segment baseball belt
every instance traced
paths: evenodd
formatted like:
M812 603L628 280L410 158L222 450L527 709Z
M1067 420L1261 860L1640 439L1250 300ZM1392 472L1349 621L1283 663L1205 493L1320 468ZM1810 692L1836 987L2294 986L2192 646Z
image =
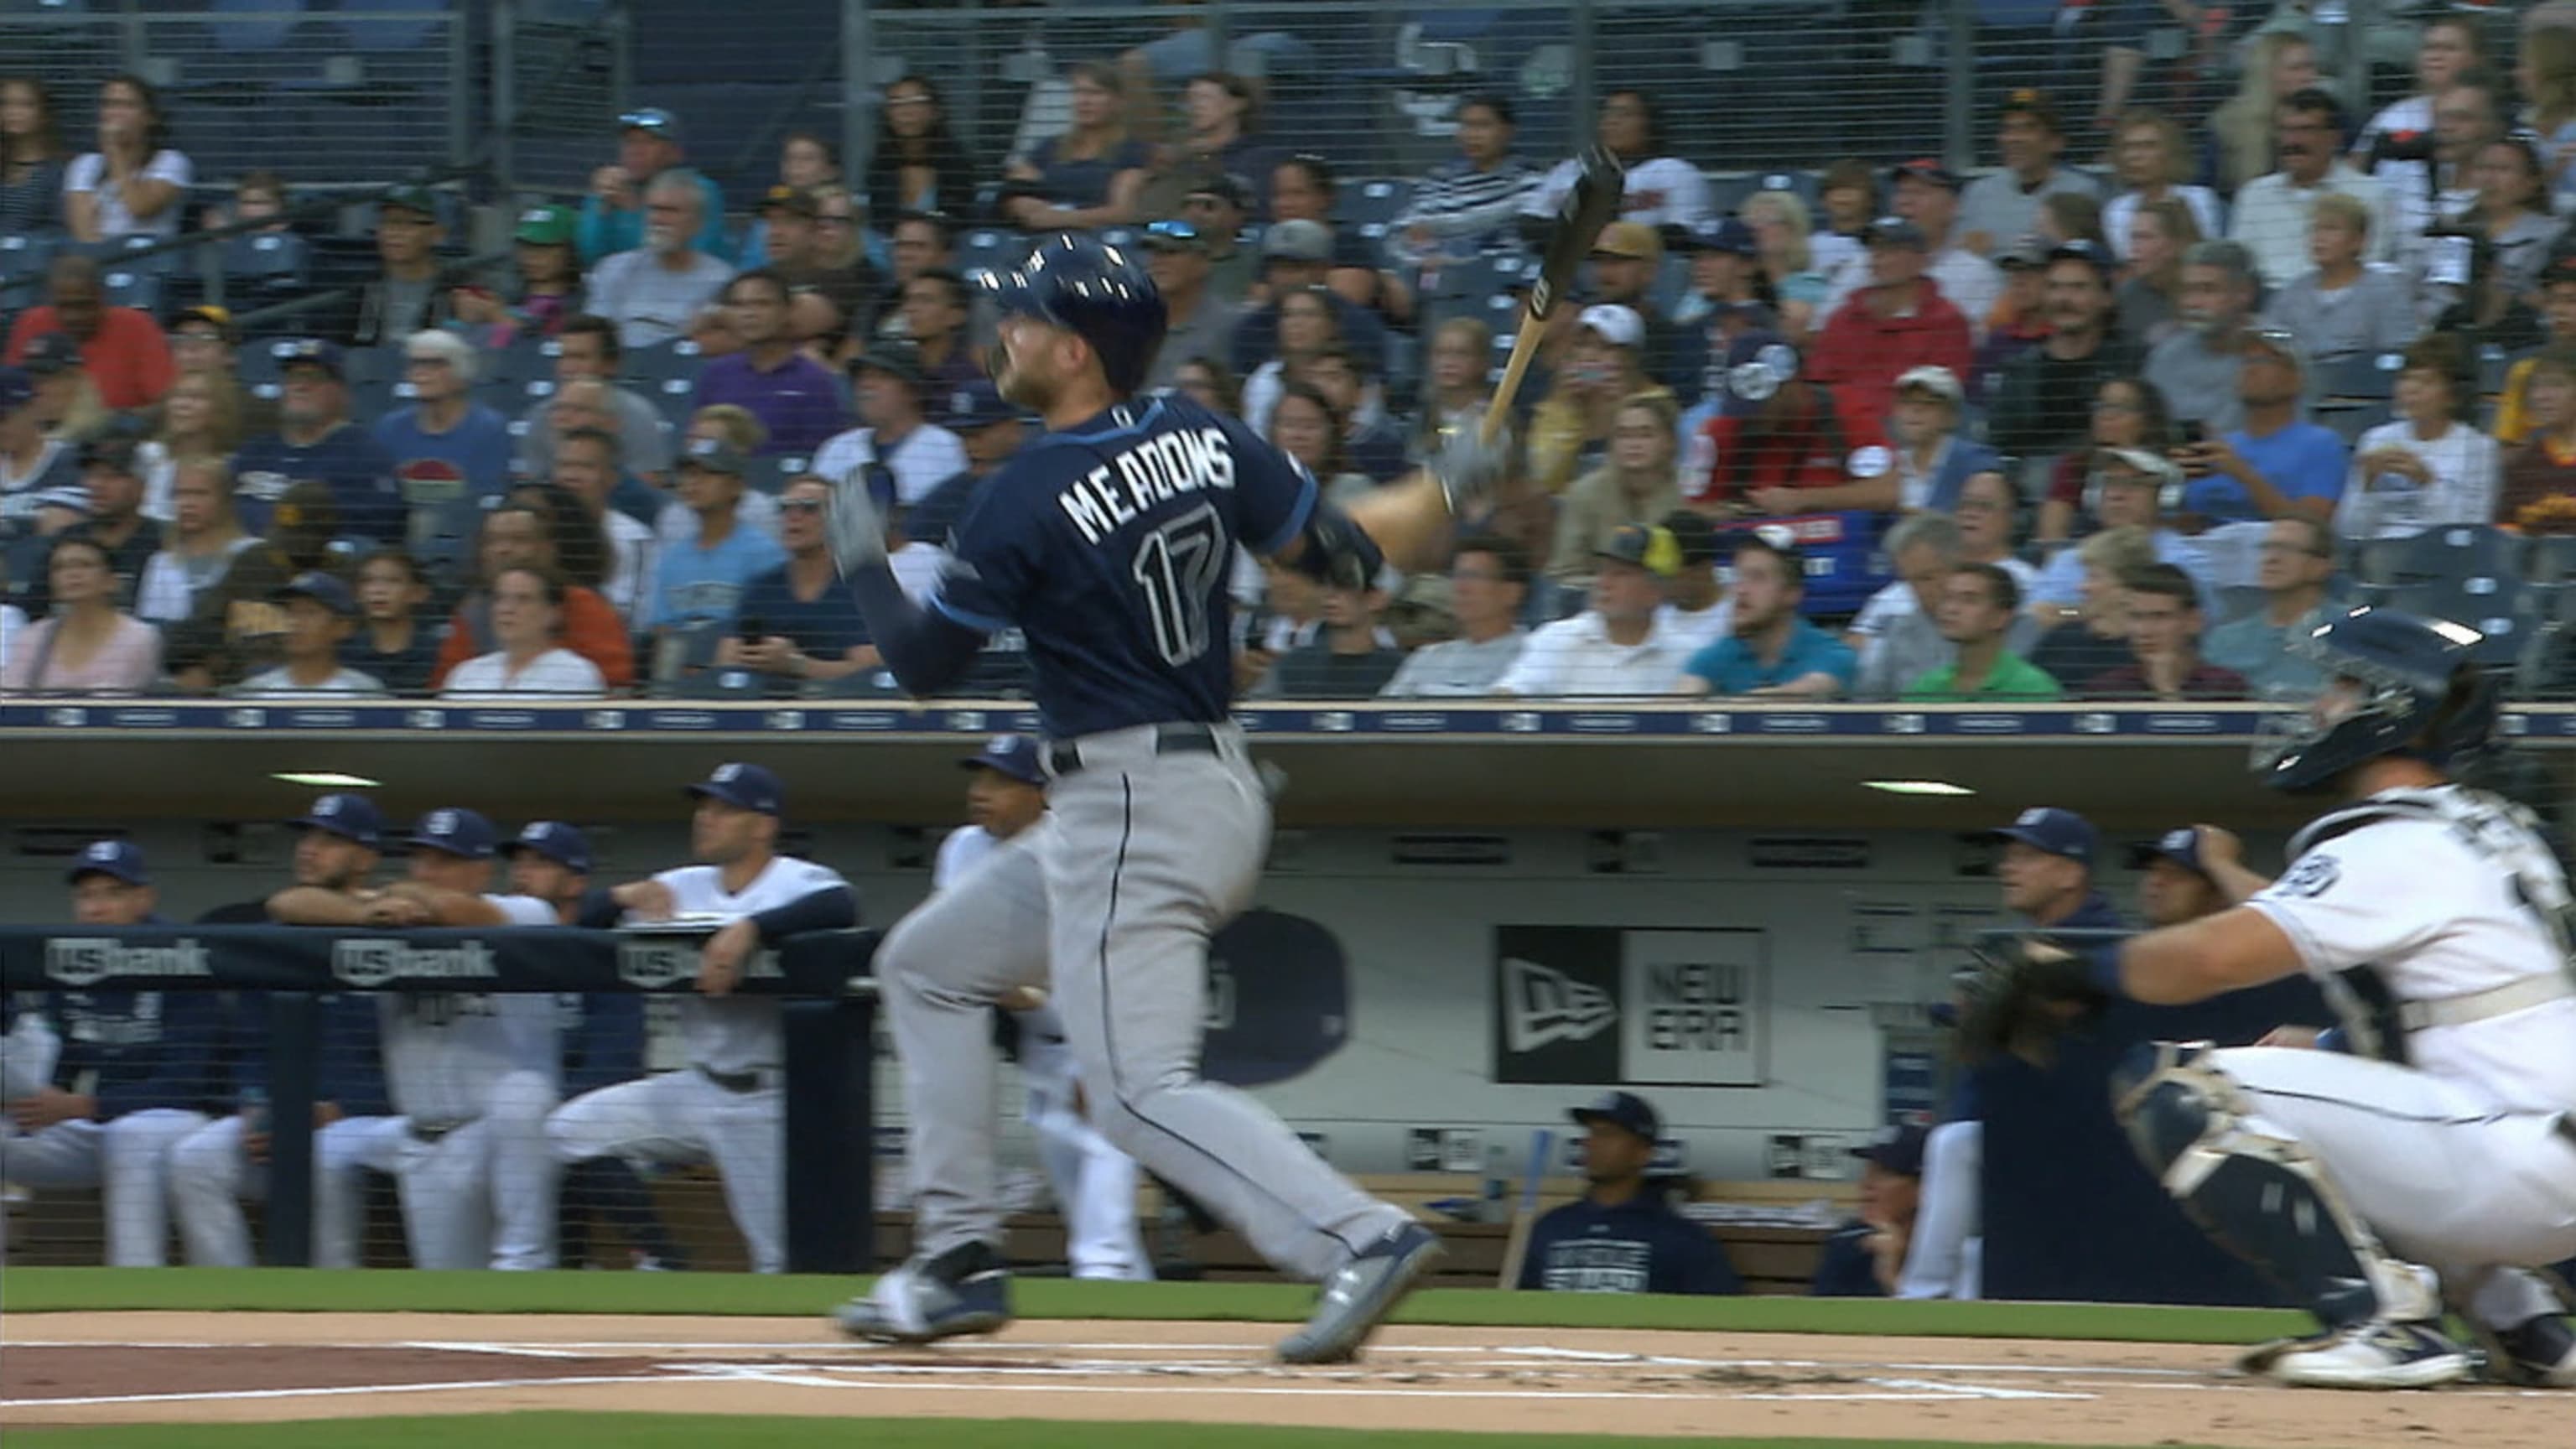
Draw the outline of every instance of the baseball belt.
M772 1069L757 1068L741 1072L721 1072L697 1063L694 1069L704 1078L721 1089L734 1094L745 1094L760 1090L770 1082Z
M1215 725L1193 722L1189 723L1168 723L1155 726L1154 754L1160 755L1220 753ZM1084 769L1080 740L1053 741L1048 747L1049 773L1058 778Z
M480 1118L468 1118L441 1122L425 1122L407 1119L407 1132L416 1140L425 1144L435 1144L457 1131L472 1124Z

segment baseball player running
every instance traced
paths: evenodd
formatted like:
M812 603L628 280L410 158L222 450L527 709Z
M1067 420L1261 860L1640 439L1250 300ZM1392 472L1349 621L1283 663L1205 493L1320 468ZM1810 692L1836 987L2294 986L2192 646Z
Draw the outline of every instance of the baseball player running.
M74 991L42 993L42 1008L57 1027L58 1050L8 1103L0 1128L0 1178L31 1188L100 1187L106 1222L106 1261L111 1267L162 1266L168 1259L167 1167L171 1147L210 1121L202 1108L217 1092L213 1060L222 1035L222 1008L215 992ZM140 848L128 842L108 840L86 846L67 874L74 920L83 926L118 927L159 923L154 889ZM56 1081L77 1085L87 1075L86 1091L52 1085ZM0 1240L5 1240L5 1214L0 1214Z
M833 513L834 550L887 664L907 690L924 695L956 680L991 633L1023 629L1044 733L1054 819L1041 842L1049 926L1049 982L1095 1122L1109 1140L1219 1213L1277 1267L1325 1284L1313 1318L1278 1348L1287 1362L1345 1361L1439 1251L1437 1235L1335 1173L1253 1098L1198 1076L1209 935L1248 903L1267 846L1270 806L1231 717L1227 568L1239 542L1320 578L1367 584L1392 552L1407 568L1433 567L1448 543L1454 504L1500 475L1500 454L1464 431L1430 471L1371 497L1368 529L1320 497L1312 475L1239 422L1183 398L1137 398L1166 326L1162 299L1135 257L1096 240L1065 234L1038 243L1021 269L991 282L1000 315L995 380L1007 398L1042 415L1049 430L991 477L954 530L952 566L917 608L887 565L883 526L860 480L845 480ZM948 1226L844 1316L851 1331L919 1341L995 1328L1009 1319L1008 1287L992 1232ZM984 1064L970 1012L923 1010L893 1018L915 1104L948 1102ZM930 987L982 1001L1019 982L995 979L995 958L962 953L902 963ZM941 1180L936 1162L920 1164L923 1204L949 1226L985 1183ZM1016 877L980 872L953 887L957 911L994 910L981 897Z
M545 1144L545 1119L556 1103L560 1068L556 1002L548 994L395 991L378 994L381 1052L396 1117L357 1134L356 1161L397 1177L411 1259L417 1268L532 1270L555 1266L555 1168ZM297 885L271 898L269 911L280 921L307 925L474 928L551 926L554 908L530 896L486 894L496 871L496 833L489 821L472 810L445 808L423 815L409 836L408 878L372 893L350 894Z
M2202 864L2236 904L2214 915L2130 939L2116 955L2117 985L2142 1003L2182 1004L2304 970L2317 978L2342 1020L2337 1041L2285 1030L2248 1049L2165 1043L2143 1045L2115 1078L2116 1109L2150 1168L2217 1241L2265 1268L2321 1321L2323 1333L2255 1350L2245 1367L2291 1384L2353 1388L2423 1387L2469 1376L2473 1360L2440 1326L2447 1301L2489 1342L2491 1369L2519 1382L2576 1387L2576 1343L2556 1298L2531 1268L2576 1253L2576 981L2571 981L2568 877L2526 810L2454 780L2451 769L2487 744L2496 719L2493 692L2468 658L2473 630L2364 608L2321 626L2305 644L2329 679L2300 728L2260 766L2273 788L2334 794L2343 802L2293 838L2288 871L2269 883L2245 870L2222 831L2202 839Z
M842 877L824 866L776 854L784 791L775 773L757 765L728 762L686 792L697 801L692 823L693 852L700 862L615 887L610 895L630 923L699 919L716 928L700 948L699 994L680 1001L680 1021L690 1067L602 1088L565 1103L547 1122L555 1160L567 1165L605 1156L671 1161L715 1160L732 1217L747 1243L755 1272L785 1271L781 1077L783 1037L781 1006L775 998L732 995L756 950L790 935L851 927L856 921L855 895Z

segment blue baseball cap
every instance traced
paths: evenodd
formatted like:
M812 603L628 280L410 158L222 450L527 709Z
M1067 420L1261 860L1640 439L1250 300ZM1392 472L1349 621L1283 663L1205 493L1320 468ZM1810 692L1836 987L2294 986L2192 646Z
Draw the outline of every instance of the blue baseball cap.
M32 402L36 398L37 390L33 376L22 367L0 367L0 414L11 412Z
M2154 840L2134 843L2129 850L2129 864L2134 869L2143 869L2160 859L2170 861L2191 872L2205 876L2211 874L2200 858L2200 838L2197 830L2190 827L2178 827L2167 831Z
M1853 1157L1906 1177L1921 1178L1928 1130L1920 1125L1908 1123L1880 1127L1867 1144L1851 1151Z
M994 736L979 752L960 761L961 767L968 770L990 770L1029 785L1043 786L1045 781L1038 742L1030 736L1015 733Z
M380 844L382 821L376 806L365 796L347 793L332 793L318 798L307 814L288 822L291 826L324 831L372 848Z
M307 337L275 344L271 352L282 371L290 371L300 366L317 367L327 372L336 380L345 378L345 352L339 345L324 339Z
M713 798L735 807L774 816L783 813L783 787L777 776L767 768L754 764L728 762L717 767L707 780L686 787L686 793L693 797Z
M144 885L150 883L143 852L137 844L123 840L100 840L85 847L65 875L67 883L76 884L86 876L106 875L130 885Z
M1574 1122L1588 1127L1597 1121L1619 1126L1650 1142L1660 1140L1660 1115L1642 1098L1630 1092L1614 1091L1602 1095L1586 1106L1573 1109L1568 1115Z
M1750 225L1732 216L1692 223L1687 230L1688 244L1692 251L1725 253L1746 256L1758 255L1758 244Z
M2023 811L2011 825L1988 832L1994 838L2023 843L2047 853L2073 860L2088 867L2094 863L2099 847L2099 834L2091 823L2075 812L2052 807L2035 807Z
M476 812L459 808L443 808L432 811L420 818L405 842L413 847L429 849L466 859L489 859L495 854L497 831L490 821Z
M996 384L988 379L978 378L953 390L949 398L949 427L953 430L968 430L1020 420L1020 411L1002 397Z
M587 875L592 871L593 857L585 836L575 827L559 821L536 821L528 824L503 850L506 855L515 856L523 851L532 852L578 873Z
M279 602L298 597L310 598L340 616L354 616L358 611L353 595L345 583L331 574L316 570L302 573L277 589L271 598Z

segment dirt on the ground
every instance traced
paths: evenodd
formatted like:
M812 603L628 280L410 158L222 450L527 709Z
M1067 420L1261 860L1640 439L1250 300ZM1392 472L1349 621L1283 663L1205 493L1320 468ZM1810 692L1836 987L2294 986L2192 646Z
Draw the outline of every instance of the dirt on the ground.
M2482 1387L2384 1394L2289 1390L2232 1373L2228 1349L2076 1342L1390 1327L1357 1366L1287 1369L1268 1361L1275 1325L1050 1321L928 1350L875 1348L839 1341L821 1320L138 1312L11 1316L0 1364L0 1412L12 1425L266 1420L534 1409L713 1413L1142 1420L1487 1431L1837 1437L2139 1445L2180 1442L2250 1449L2316 1445L2567 1449L2576 1395Z

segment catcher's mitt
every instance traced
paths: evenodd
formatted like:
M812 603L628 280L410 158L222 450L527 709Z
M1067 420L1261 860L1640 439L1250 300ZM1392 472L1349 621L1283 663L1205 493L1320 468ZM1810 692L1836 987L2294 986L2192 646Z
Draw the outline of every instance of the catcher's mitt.
M1981 967L1958 1024L1961 1060L1974 1067L2008 1053L2043 1069L2054 1062L2059 1037L2090 1025L2109 1000L2094 980L2090 962L2082 955L2044 937L2023 936L1974 950Z

